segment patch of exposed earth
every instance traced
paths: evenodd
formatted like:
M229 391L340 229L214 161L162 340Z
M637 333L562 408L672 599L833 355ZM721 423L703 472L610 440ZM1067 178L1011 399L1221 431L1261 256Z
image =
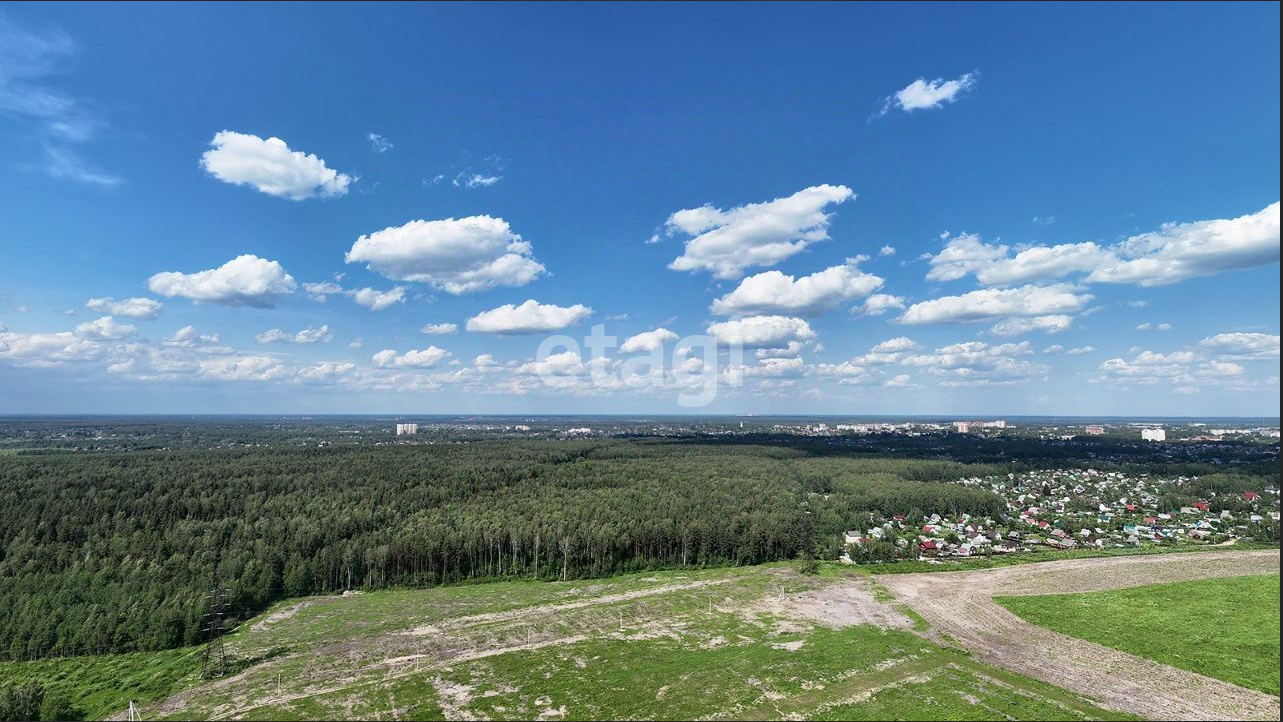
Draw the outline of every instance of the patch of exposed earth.
M938 630L948 635L980 660L1068 689L1107 707L1155 719L1176 720L1280 719L1280 698L1064 635L1025 621L994 602L993 596L1048 594L1100 591L1160 583L1279 572L1279 551L1265 550L1075 559L985 570L880 576L879 581Z

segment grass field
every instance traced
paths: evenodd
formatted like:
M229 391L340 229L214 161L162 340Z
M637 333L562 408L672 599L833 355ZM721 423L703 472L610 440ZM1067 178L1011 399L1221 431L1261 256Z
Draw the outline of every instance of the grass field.
M976 662L961 651L940 646L913 632L924 623L907 618L863 572L826 564L819 576L801 576L791 564L759 567L666 572L571 583L506 582L425 590L392 591L287 601L242 626L227 639L238 674L215 682L198 679L199 650L0 665L0 679L36 678L69 695L94 719L120 713L130 699L143 703L144 719L246 718L452 719L739 718L918 719L1131 719L1125 715L1100 709L1072 693Z
M1280 581L1278 574L1153 585L1105 592L1035 596L1000 597L996 601L1023 619L1056 631L1180 668L1279 696L1280 680Z

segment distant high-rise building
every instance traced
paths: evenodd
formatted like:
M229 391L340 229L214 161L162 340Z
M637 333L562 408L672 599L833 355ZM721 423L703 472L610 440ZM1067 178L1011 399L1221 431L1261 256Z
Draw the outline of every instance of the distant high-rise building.
M1164 429L1160 428L1147 428L1141 430L1141 436L1143 440L1149 441L1162 442L1166 440L1166 434Z
M407 435L412 435L417 434L418 428L416 423L400 423L396 425L396 436Z
M1098 425L1087 425L1085 428L1086 433L1089 435L1102 435L1106 432L1104 426Z
M967 433L971 432L972 422L967 421L954 421L953 425L957 433Z

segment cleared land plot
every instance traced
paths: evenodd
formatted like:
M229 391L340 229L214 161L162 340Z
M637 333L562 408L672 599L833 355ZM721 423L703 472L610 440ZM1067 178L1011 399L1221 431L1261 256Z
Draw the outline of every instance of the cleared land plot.
M1272 573L1279 572L1278 550L1085 559L1020 566L981 571L879 576L879 582L939 631L958 641L978 659L1072 690L1107 707L1157 719L1279 719L1279 698L1179 669L1031 624L994 602L994 595L1016 596L1120 589L1164 582Z
M774 566L658 573L572 583L509 582L415 591L395 591L284 602L229 636L229 649L242 668L230 678L203 682L191 674L168 696L143 707L145 719L567 719L634 718L683 719L820 717L854 705L891 719L910 697L943 719L985 719L1000 713L1018 719L1131 719L1128 715L1107 711L1077 695L979 662L908 631L914 624L879 594L868 576L831 565L818 577L802 577L790 566ZM121 706L100 713L121 715Z
M998 597L998 603L1029 622L1075 637L1278 696L1280 679L1280 576L1267 575L1163 584L1103 592L1039 596Z

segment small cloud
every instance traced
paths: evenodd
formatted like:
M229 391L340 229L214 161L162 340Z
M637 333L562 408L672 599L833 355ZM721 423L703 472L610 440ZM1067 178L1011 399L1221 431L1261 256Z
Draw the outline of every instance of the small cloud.
M458 328L456 324L452 323L438 323L434 324L426 324L419 329L421 333L431 335L449 335L457 333Z
M896 250L893 246L885 245L881 247L878 253L878 257L886 257L893 256L896 254Z
M888 294L874 294L866 299L863 305L852 309L853 314L869 316L877 316L882 315L892 310L901 310L905 308L905 301L904 297Z
M970 72L950 81L940 78L928 81L924 78L919 78L887 98L879 115L885 115L894 108L907 112L938 108L946 104L954 102L978 83L979 72Z
M353 349L359 349L363 347L364 343L360 336L348 343L348 348Z
M1147 300L1134 300L1127 303L1128 306L1134 308L1141 308L1147 306L1150 302Z
M257 335L255 340L261 344L281 343L296 344L310 344L328 342L332 339L332 334L328 325L323 325L317 329L309 327L293 334L274 328Z
M371 132L367 134L367 138L371 144L373 151L377 153L384 153L394 148L394 144L390 142L387 138L377 133Z
M407 288L403 286L397 286L387 291L382 291L372 288L364 288L352 291L351 295L355 303L375 311L380 311L399 303L403 302Z
M117 300L111 297L90 298L84 306L89 309L110 315L142 319L153 319L158 316L163 307L161 303L150 299L139 297Z
M502 180L502 176L488 176L477 173L470 174L461 174L452 181L452 184L457 187L465 187L469 189L488 187L495 185Z
M1031 222L1036 225L1047 226L1054 225L1057 221L1057 217L1053 215L1051 216L1034 216Z

